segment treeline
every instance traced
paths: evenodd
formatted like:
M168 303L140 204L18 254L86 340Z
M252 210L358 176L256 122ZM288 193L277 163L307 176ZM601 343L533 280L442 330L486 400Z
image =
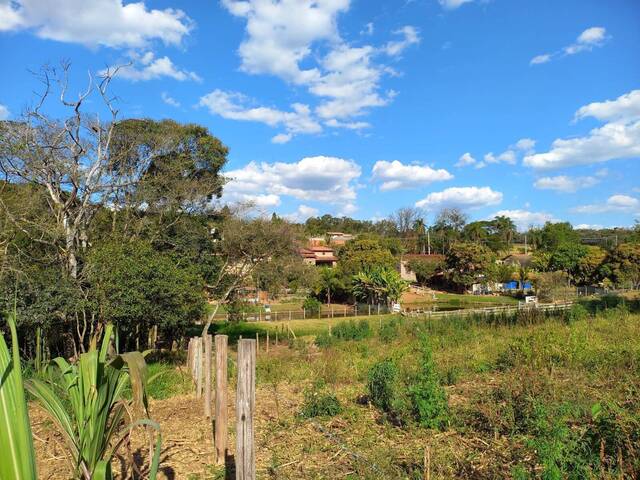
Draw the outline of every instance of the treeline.
M227 303L242 295L247 284L276 291L304 281L307 276L297 252L296 231L288 223L246 218L227 208L213 208L226 180L221 173L227 159L228 149L204 127L167 120L118 119L116 107L108 92L109 76L77 100L63 99L62 105L52 97L56 84L65 92L66 71L44 70L45 92L19 120L0 122L0 290L0 316L16 310L24 352L34 358L46 354L72 356L85 350L91 337L98 336L108 322L116 325L118 349L145 348L159 336L167 345L179 340L188 327L208 314L210 298ZM110 113L108 119L83 109L89 100L103 99L102 109ZM52 102L54 108L66 110L67 115L60 118L45 113Z

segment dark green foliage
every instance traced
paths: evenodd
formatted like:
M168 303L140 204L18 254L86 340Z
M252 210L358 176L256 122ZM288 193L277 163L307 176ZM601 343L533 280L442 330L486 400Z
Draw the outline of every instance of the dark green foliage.
M306 315L317 315L320 311L322 305L320 301L313 297L306 297L303 303L303 307L306 311Z
M361 320L357 322L353 320L339 322L332 330L332 335L336 338L342 340L361 340L371 336L371 329L368 320Z
M372 239L357 239L346 243L338 252L339 263L339 269L344 278L351 279L352 276L369 269L386 267L391 269L395 268L395 260L389 249L381 245L379 241Z
M413 415L415 419L421 426L436 429L442 429L447 423L449 418L448 411L448 405L446 393L440 383L434 360L433 359L431 347L426 336L421 339L421 360L418 373L409 387L409 392L412 402Z
M576 304L571 307L568 313L567 320L572 322L584 320L589 317L589 312L586 307L580 304Z
M322 332L316 336L314 341L315 345L321 348L327 348L335 344L335 338L327 330L326 332Z
M391 416L395 420L405 423L414 421L420 425L427 428L440 429L445 427L449 420L448 405L446 393L440 383L428 340L423 336L420 346L420 361L417 371L413 372L400 371L396 362L390 359L384 360L373 365L369 372L367 386L369 398L372 404Z
M415 273L418 283L425 285L432 284L434 275L443 268L443 262L441 257L436 257L436 260L416 259L410 259L407 263L408 268Z
M203 281L195 268L188 266L178 266L170 255L157 252L147 242L133 241L126 243L115 242L98 247L91 253L88 277L92 285L92 293L102 320L112 322L117 326L120 340L128 350L140 346L140 339L146 339L149 329L153 325L157 325L167 339L172 339L182 334L186 327L202 317L205 305L203 292L204 288Z
M389 413L393 413L397 395L398 395L398 379L399 373L398 368L394 361L387 359L373 365L369 372L367 386L369 399L372 404L383 411Z
M334 394L328 391L326 385L321 381L317 381L314 385L304 391L304 402L300 415L305 418L311 418L323 416L331 417L339 414L342 410L342 405Z
M399 334L398 327L398 323L394 320L384 323L381 327L379 331L379 336L380 340L384 343L390 343L397 338L398 338Z
M449 281L461 289L467 289L474 283L481 281L487 281L495 266L495 259L493 253L488 248L478 244L466 243L457 243L451 247L446 256L445 263L447 271L446 275Z

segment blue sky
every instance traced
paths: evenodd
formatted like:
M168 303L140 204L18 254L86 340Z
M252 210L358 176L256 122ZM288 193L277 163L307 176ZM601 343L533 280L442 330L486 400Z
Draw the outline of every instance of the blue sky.
M121 115L168 118L204 124L230 148L225 202L251 202L259 212L276 212L297 220L322 213L345 214L363 219L382 218L403 205L423 208L430 221L442 207L458 206L476 220L507 213L523 228L547 220L569 220L575 225L629 226L640 214L640 4L635 0L526 1L522 0L419 0L374 2L361 0L235 0L190 2L169 0L134 3L117 0L0 0L0 118L17 118L39 86L29 71L67 58L73 62L73 88L80 91L87 71L98 72L107 66L132 62L113 83L113 91L122 98Z

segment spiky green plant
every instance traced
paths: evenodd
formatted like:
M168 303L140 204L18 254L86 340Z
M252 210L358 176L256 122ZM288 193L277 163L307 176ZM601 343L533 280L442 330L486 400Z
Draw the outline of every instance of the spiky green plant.
M107 355L113 328L108 324L99 350L94 338L88 351L80 355L77 363L72 364L61 358L56 358L54 362L60 373L60 384L34 379L27 383L27 388L48 414L62 434L71 456L76 477L89 480L111 479L110 462L115 453L127 438L133 428L143 425L155 429L157 433L156 445L150 468L149 478L155 478L158 467L161 441L159 426L147 418L147 400L146 396L147 370L143 355L139 352L130 352L108 359ZM125 388L131 384L132 400L125 399ZM62 399L67 399L71 407L68 411ZM126 414L129 421L125 423Z
M18 341L15 322L15 314L8 318L11 335L12 350L9 351L3 335L0 333L0 479L31 480L36 480L36 469L34 448L24 391L18 347Z

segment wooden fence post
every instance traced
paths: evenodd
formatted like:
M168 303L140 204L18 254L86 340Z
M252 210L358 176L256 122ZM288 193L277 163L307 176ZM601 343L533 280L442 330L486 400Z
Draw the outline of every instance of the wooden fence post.
M203 376L204 344L204 337L198 337L196 341L197 349L197 356L196 373L197 377L196 388L196 397L199 398L202 396L203 388Z
M221 465L225 463L225 458L227 450L227 424L228 420L227 403L227 355L228 337L225 335L215 335L215 342L216 364L216 380L215 411L215 434L216 464Z
M212 398L211 372L212 346L212 336L208 333L204 338L205 347L204 368L204 386L205 390L204 395L204 413L206 418L210 419L212 414L211 410Z
M242 340L238 346L238 373L236 403L236 449L235 453L236 475L236 480L255 480L255 450L253 420L255 401L255 377L256 355L256 345L253 340Z
M260 333L256 332L256 353L259 349L259 334Z
M269 342L270 344L269 337L269 330L267 330L266 335L266 353L269 353Z

